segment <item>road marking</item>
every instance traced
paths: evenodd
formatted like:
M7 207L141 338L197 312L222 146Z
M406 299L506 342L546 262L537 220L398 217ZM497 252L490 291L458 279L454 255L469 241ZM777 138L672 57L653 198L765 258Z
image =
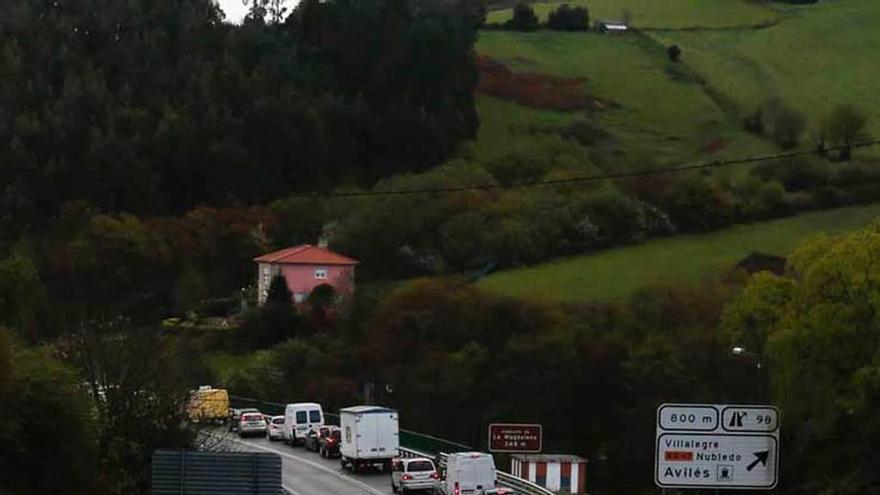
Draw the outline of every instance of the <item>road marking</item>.
M292 454L261 445L257 443L246 442L238 439L231 439L233 442L271 452L305 464L333 475L373 494L378 495L386 495L384 492L380 491L361 481L310 460L296 456ZM295 491L293 495L298 495Z

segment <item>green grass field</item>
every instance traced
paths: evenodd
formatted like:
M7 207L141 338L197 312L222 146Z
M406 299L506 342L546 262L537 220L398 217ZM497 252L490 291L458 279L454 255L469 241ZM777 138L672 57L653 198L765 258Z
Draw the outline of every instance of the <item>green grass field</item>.
M670 75L668 61L661 45L643 36L612 37L593 33L564 33L549 31L526 33L483 31L477 44L478 53L490 56L517 72L532 72L567 77L587 78L589 90L598 97L619 103L620 107L600 112L596 115L600 124L615 137L618 147L661 162L695 160L705 158L707 144L717 141L727 143L727 148L711 158L723 158L728 155L741 156L769 151L768 143L744 133L687 73L677 77ZM504 149L498 139L515 139L520 137L510 130L532 123L540 112L543 120L564 122L564 113L530 110L511 103L487 104L486 99L481 99L479 111L486 130L480 132L478 146L484 156L494 149Z
M588 5L591 20L603 19L616 20L622 19L624 11L630 11L632 24L640 28L657 28L672 29L695 28L725 28L746 25L759 25L774 21L779 16L775 11L756 2L752 3L739 0L573 0L565 2L559 1L534 3L533 8L540 19L545 20L548 13L562 3L573 5ZM511 18L512 9L491 12L488 17L489 22L501 23Z
M208 367L222 384L226 384L234 374L247 374L249 370L259 366L265 362L268 357L267 351L258 351L245 354L231 354L219 351L216 351L204 356Z
M588 78L587 89L598 97L617 101L621 107L596 113L597 122L613 137L614 163L626 168L639 161L649 162L638 168L659 164L701 161L759 155L776 151L774 144L742 131L742 118L772 97L778 97L807 116L809 129L802 142L809 146L823 117L838 103L852 103L870 115L869 134L880 135L880 63L874 63L871 50L880 46L880 0L840 0L805 6L764 5L736 0L597 0L588 2L594 17L607 17L625 7L634 13L634 18L656 30L623 36L608 36L591 33L481 31L477 52L496 59L515 71ZM510 142L531 139L521 130L537 123L563 124L569 120L564 112L546 112L480 96L479 111L483 124L476 147L483 158L503 151ZM669 64L663 47L675 43L683 48L682 64ZM880 157L880 150L865 150L861 156ZM751 26L778 20L773 26L757 29ZM549 3L536 3L537 10L551 8ZM696 24L709 29L680 30ZM721 142L721 151L706 149ZM504 12L493 12L494 20Z
M476 143L477 156L482 159L487 159L509 150L510 144L514 142L521 143L535 138L527 130L533 126L544 128L564 126L576 117L572 113L533 109L486 95L477 95L477 107L481 120Z
M485 289L502 294L540 299L573 301L580 300L606 300L624 297L644 287L659 284L697 283L703 278L731 268L736 262L753 252L784 255L800 242L822 233L832 234L865 226L880 215L880 203L867 206L845 208L801 215L785 219L738 226L706 235L689 235L652 241L638 246L619 248L591 255L580 256L526 268L499 272L480 281L478 285Z
M683 48L682 60L699 73L716 89L732 98L745 109L753 109L768 97L779 97L808 116L812 128L816 128L820 119L839 103L853 103L872 116L871 128L875 135L880 133L880 64L875 51L880 47L880 3L876 0L837 0L798 8L782 23L766 29L750 29L710 32L658 32L650 34L665 44L677 44Z

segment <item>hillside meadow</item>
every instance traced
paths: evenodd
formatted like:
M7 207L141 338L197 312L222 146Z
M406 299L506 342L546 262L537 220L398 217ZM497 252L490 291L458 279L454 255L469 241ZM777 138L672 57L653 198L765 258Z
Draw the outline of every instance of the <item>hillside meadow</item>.
M637 246L624 247L588 255L574 257L530 267L499 272L481 280L478 284L481 288L506 295L538 299L571 301L592 299L602 300L623 298L646 286L666 284L697 284L704 278L729 270L740 260L754 252L785 256L797 243L821 234L834 234L863 227L880 216L880 204L866 205L805 214L789 218L736 226L712 233L699 235L684 235L651 241Z
M586 117L598 123L611 137L610 147L630 155L650 157L649 162L697 160L710 155L716 158L762 153L772 149L767 143L744 132L706 92L685 67L673 67L667 59L662 46L645 37L611 37L592 33L564 33L549 31L522 33L499 31L483 31L477 44L478 53L488 56L515 71L585 79L584 90L608 102L607 109L586 112ZM487 155L504 148L504 140L529 138L519 130L535 122L536 109L515 110L518 104L487 103L481 96L479 108L483 127L478 138L478 147ZM546 114L539 116L542 121L566 122L565 115L558 113L551 118ZM571 118L582 115L571 113Z
M768 98L778 98L807 115L812 132L816 130L822 118L838 104L853 104L871 116L870 129L876 135L880 130L880 65L876 58L876 51L880 46L880 2L872 0L838 0L793 9L783 22L764 29L743 29L711 31L662 31L649 34L664 44L678 44L683 50L682 61L695 71L717 91L727 96L745 111L751 111Z

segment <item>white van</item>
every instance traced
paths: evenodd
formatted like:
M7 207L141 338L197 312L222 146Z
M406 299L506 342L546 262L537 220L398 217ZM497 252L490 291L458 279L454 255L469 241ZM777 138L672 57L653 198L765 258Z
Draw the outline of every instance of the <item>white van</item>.
M489 454L476 452L465 452L449 454L446 461L446 469L445 480L441 483L438 491L445 495L482 495L500 493L504 493L496 489L496 471L493 457Z
M321 405L316 403L292 403L286 405L285 410L282 439L288 444L295 445L304 443L305 438L309 431L324 425L324 417Z

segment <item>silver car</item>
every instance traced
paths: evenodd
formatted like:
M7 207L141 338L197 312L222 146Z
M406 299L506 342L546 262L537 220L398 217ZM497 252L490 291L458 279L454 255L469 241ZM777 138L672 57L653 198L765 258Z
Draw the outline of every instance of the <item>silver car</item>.
M284 416L274 416L269 419L267 426L267 431L268 437L270 441L279 440L283 440L283 434Z
M439 474L432 460L424 458L397 458L392 463L391 480L392 492L406 494L418 490L433 492L440 478Z
M239 436L241 437L253 435L256 436L265 436L267 431L267 425L262 413L246 413L241 415L238 427Z

